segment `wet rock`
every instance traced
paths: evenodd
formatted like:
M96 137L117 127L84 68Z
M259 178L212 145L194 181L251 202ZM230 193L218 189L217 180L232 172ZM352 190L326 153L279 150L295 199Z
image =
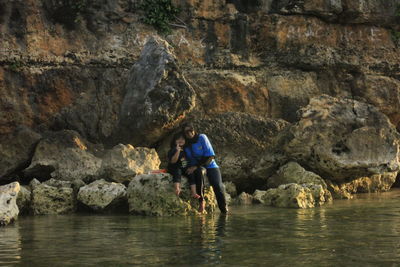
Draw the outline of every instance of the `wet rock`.
M10 175L17 171L21 171L29 165L29 161L33 153L35 146L41 137L39 134L30 129L26 127L19 127L14 133L0 137L0 180L4 180Z
M269 178L267 184L269 188L275 188L283 184L297 183L298 184L310 184L321 185L325 190L327 186L325 182L321 177L316 174L312 172L307 171L296 162L289 162L283 166L278 170L276 174Z
M29 186L20 186L20 190L18 194L17 201L17 205L19 209L21 215L29 212L31 203L31 190Z
M294 159L303 166L321 176L337 183L345 183L357 178L397 171L399 167L398 155L399 151L399 135L387 117L372 106L364 103L348 99L335 98L324 95L311 99L309 106L301 110L301 120L291 128L292 138L284 147L288 156Z
M324 189L321 185L301 185L291 183L293 184L288 184L282 185L277 188L273 189L269 189L262 198L264 204L272 206L290 208L310 208L322 205L333 200L329 191Z
M191 86L186 80L179 67L175 56L172 51L172 47L165 41L159 38L151 37L147 42L142 51L140 58L131 69L126 88L126 94L122 104L121 111L120 128L116 134L125 138L127 142L135 145L138 144L147 146L155 142L170 129L183 119L188 112L191 111L195 104L195 93Z
M161 162L156 151L153 149L141 147L135 148L130 145L119 144L112 149L106 152L106 153L102 159L102 164L100 172L105 179L117 182L129 182L137 175L147 173L153 170L158 170Z
M253 202L253 196L247 193L243 192L241 194L234 199L233 204L238 205L251 205Z
M41 140L37 146L30 165L24 172L26 176L35 177L40 177L45 180L47 179L54 178L60 180L70 181L77 179L89 180L98 176L101 165L101 159L93 155L88 148L89 144L83 139L76 132L68 130L57 132L49 133L47 137Z
M110 182L106 182L105 180L101 179L80 188L77 199L80 202L91 209L95 211L104 211L109 210L116 209L127 200L126 195L126 187L122 184Z
M34 178L30 185L32 189L32 200L31 207L33 215L56 214L65 214L74 212L76 208L76 200L74 192L72 188L67 183L61 182L56 184L48 183L54 185L54 186L49 185L45 183L41 183Z
M255 191L252 196L253 198L253 203L258 204L264 204L264 196L267 192L268 191L260 190L255 190Z
M19 212L19 210L16 201L20 190L20 186L18 182L14 182L3 186L0 186L0 226L3 226L9 224L17 219Z
M390 172L386 173L373 175L369 177L364 177L358 178L350 182L346 183L338 184L328 181L327 180L328 190L331 191L334 198L345 199L352 199L352 194L359 193L365 193L384 192L389 190L395 182L397 176L397 172Z
M79 201L86 206L95 211L110 211L119 209L127 201L126 194L126 188L123 184L108 182L102 179L89 184L79 189L78 197L78 201Z
M225 189L226 193L227 193L232 197L236 197L237 195L237 190L235 184L233 182L227 181L229 182L224 182Z
M181 185L182 191L178 198L174 193L172 179L171 175L167 174L143 174L135 177L130 183L127 190L128 196L129 209L130 213L139 214L161 216L166 216L185 215L197 213L198 205L198 200L193 199L191 196L189 186L184 178ZM215 197L211 187L207 187L205 191L206 208L207 212L214 212L216 205Z

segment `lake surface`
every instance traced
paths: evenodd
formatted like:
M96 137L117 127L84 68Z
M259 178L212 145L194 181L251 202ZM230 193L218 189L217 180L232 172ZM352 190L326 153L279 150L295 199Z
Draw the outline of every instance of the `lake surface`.
M396 266L400 264L400 190L395 190L388 193L359 195L357 199L336 201L333 205L308 210L283 209L260 206L232 207L229 215L200 216L171 218L158 218L118 215L77 215L22 217L14 224L0 229L0 265L45 266L94 266L163 265L186 266L192 265L253 266L345 266Z

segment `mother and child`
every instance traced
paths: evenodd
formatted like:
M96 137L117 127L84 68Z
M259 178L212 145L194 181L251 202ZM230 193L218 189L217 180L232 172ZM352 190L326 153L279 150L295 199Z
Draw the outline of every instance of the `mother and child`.
M204 177L203 170L205 169L210 184L213 188L219 208L222 213L227 213L228 211L224 191L220 169L215 160L215 154L212 146L208 138L205 134L198 134L191 123L187 123L182 126L182 131L176 134L171 141L171 148L168 153L168 158L169 162L168 167L168 172L172 174L173 178L175 193L179 196L181 189L181 179L182 175L187 177L190 185L192 198L193 197L199 200L199 212L203 212L205 208L204 189Z

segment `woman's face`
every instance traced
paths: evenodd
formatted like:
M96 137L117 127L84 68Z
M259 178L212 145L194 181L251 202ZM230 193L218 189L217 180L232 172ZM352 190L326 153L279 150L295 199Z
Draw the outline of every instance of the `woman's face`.
M179 137L176 141L176 145L178 145L182 147L185 145L185 139L183 137Z
M191 139L195 136L195 132L194 129L190 128L191 127L187 127L184 129L184 133L186 137L186 138Z

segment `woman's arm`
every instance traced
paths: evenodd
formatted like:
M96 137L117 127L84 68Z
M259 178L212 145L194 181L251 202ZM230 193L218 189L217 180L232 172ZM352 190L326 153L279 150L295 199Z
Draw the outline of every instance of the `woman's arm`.
M180 152L180 148L177 147L175 152L171 158L170 161L170 163L174 164L177 163L177 162L179 158Z

